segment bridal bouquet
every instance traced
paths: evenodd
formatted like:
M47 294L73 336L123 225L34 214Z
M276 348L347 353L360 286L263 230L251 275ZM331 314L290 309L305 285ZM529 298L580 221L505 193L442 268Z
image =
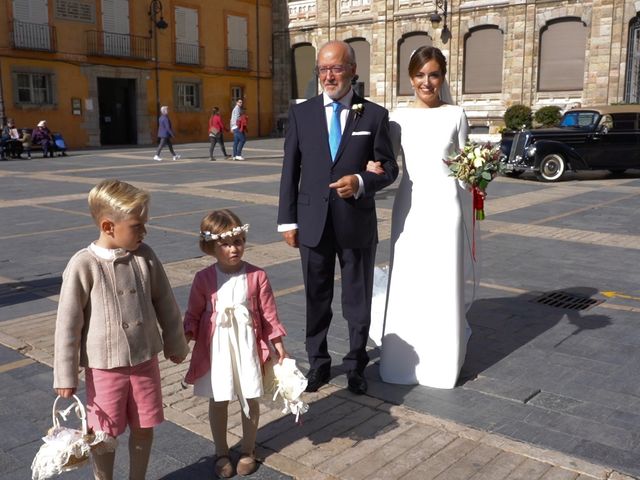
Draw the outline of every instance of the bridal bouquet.
M486 188L496 175L502 171L504 167L500 161L500 150L498 145L494 146L489 143L480 145L468 142L459 152L450 158L444 161L450 171L450 175L461 181L471 188L473 195L473 204L476 220L485 220L484 205L484 198L486 195Z

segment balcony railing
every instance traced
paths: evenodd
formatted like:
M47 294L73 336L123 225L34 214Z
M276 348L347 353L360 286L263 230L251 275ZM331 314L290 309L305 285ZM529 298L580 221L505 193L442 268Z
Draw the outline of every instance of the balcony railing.
M340 5L340 14L353 15L369 13L371 12L371 0L341 0Z
M204 61L204 46L184 43L175 43L174 46L176 64L193 65L202 66Z
M230 69L245 70L249 70L249 51L247 50L227 49L227 68Z
M304 0L300 1L290 2L288 6L289 10L289 18L292 22L296 21L301 22L316 20L317 14L317 4L316 0Z
M147 37L93 30L86 32L87 44L87 53L90 55L100 56L123 57L144 60L151 60L151 39Z
M48 24L42 24L25 22L14 20L11 24L11 40L13 48L20 49L46 51L52 52L56 51L56 32L54 27Z

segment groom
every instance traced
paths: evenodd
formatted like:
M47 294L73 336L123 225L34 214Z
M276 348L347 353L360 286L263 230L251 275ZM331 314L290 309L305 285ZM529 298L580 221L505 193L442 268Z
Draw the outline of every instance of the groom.
M343 315L348 323L350 348L343 361L347 371L348 389L356 394L365 394L368 387L363 373L369 359L366 350L370 321L370 312L375 254L378 239L374 196L377 191L392 183L399 173L390 141L387 110L356 95L350 84L356 72L355 52L346 42L332 41L322 46L318 54L316 72L325 93L290 108L285 142L278 219L279 228L289 246L300 248L306 299L306 348L310 364L307 391L315 391L329 381L331 360L327 343L327 334L331 320L336 255L341 266ZM379 161L384 173L366 172L367 161Z

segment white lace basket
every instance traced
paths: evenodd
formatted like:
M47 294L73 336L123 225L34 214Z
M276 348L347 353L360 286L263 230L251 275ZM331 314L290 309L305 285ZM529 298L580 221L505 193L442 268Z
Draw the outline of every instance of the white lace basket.
M93 432L88 429L85 407L78 397L73 395L74 402L62 411L57 409L58 402L62 397L58 396L53 403L52 412L52 426L43 439L44 443L36 454L31 466L33 480L44 480L78 468L87 463L92 449L100 451L114 451L117 445L116 439L103 432ZM81 421L81 429L74 429L61 425L59 418L60 416L66 423L71 412Z
M274 391L273 400L280 396L284 404L283 413L292 413L295 417L295 421L299 422L300 416L308 411L309 407L301 398L302 393L304 392L307 385L307 380L297 367L294 359L289 358L285 358L281 364L273 362L270 382L273 386L271 390Z

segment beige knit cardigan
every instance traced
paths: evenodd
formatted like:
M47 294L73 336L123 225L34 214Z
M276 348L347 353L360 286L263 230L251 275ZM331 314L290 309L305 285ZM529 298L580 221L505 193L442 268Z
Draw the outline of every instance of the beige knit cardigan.
M123 256L108 260L99 257L88 248L82 249L71 258L64 272L58 308L55 332L54 377L54 388L77 388L79 367L106 369L137 365L150 359L160 351L164 351L164 356L187 356L188 347L184 336L180 312L164 269L152 249L144 243L138 249Z

